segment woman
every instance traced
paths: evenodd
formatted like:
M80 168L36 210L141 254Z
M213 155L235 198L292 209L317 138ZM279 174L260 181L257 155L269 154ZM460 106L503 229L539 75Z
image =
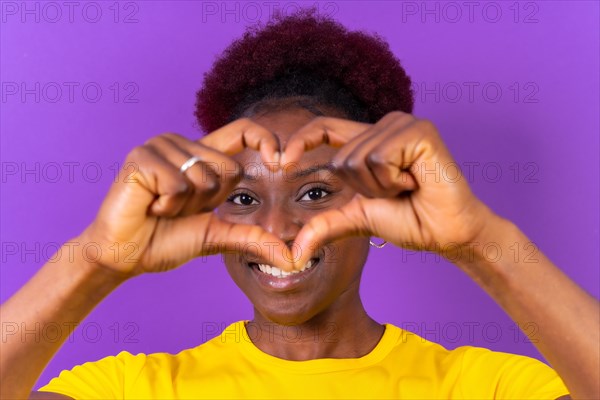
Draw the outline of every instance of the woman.
M481 251L481 244L493 242L504 248L529 239L512 223L495 214L472 194L464 178L439 176L440 169L454 164L433 123L411 116L413 102L409 78L382 39L346 30L335 22L304 12L275 20L263 29L249 31L231 46L215 64L198 95L197 116L207 135L196 142L175 134L162 134L133 149L127 158L137 169L124 169L106 197L93 223L74 240L99 244L106 251L94 262L82 257L71 262L46 264L25 286L2 306L2 320L44 325L82 320L89 311L121 283L143 273L168 271L198 256L223 252L229 274L254 305L254 320L234 323L211 341L173 356L165 353L132 355L126 352L65 371L37 392L28 395L41 371L61 345L60 341L20 341L19 335L8 337L1 350L2 398L300 398L570 398L599 398L599 304L542 255L538 264L524 264L509 259L492 262ZM372 235L396 246L440 252L475 280L518 323L534 321L539 327L536 345L554 369L534 359L467 346L450 351L389 324L382 325L368 316L359 296L360 279Z

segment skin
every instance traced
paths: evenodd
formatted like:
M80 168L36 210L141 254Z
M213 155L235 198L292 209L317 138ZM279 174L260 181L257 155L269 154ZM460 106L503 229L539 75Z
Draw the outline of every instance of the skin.
M538 327L535 345L565 382L573 398L600 398L599 379L600 308L598 302L574 283L539 252L537 263L529 264L509 258L491 262L474 243L496 242L507 255L515 242L523 246L530 241L515 225L495 214L472 194L465 179L451 181L423 173L453 160L432 123L401 112L390 113L373 125L329 117L316 117L302 110L290 109L236 121L195 142L174 134L162 135L133 150L126 159L138 167L132 182L127 169L110 190L94 222L75 240L82 242L94 241L107 250L107 257L91 262L77 254L72 259L44 265L30 281L1 307L2 321L18 321L28 325L81 321L95 305L123 282L143 273L167 271L199 255L227 252L226 265L232 277L255 305L254 327L260 330L275 326L275 341L255 341L261 350L284 359L299 360L323 357L358 357L369 352L381 337L382 327L366 315L358 296L358 285L367 251L367 237L373 235L399 246L440 252L482 287L520 326L533 321ZM42 370L63 342L24 340L15 334L2 344L0 355L1 398L26 398ZM304 251L300 255L285 246L292 240L299 249L339 248L338 259L324 257L324 262L313 271L314 291L300 287L293 293L271 293L256 286L243 259L259 259L287 271L298 270L316 252ZM298 201L299 182L289 182L278 169L297 162L305 169L322 160L334 163L335 177L322 177L338 190L320 200L322 210ZM334 324L338 329L338 341L294 342L281 340L282 325L295 324L305 333L321 332ZM274 177L268 182L244 180L243 167L258 161L257 155L245 147L258 151ZM243 211L224 201L241 190L253 190L260 204ZM196 164L183 175L177 169L192 155L202 156L206 163ZM232 255L240 243L257 243L250 251ZM123 255L115 261L108 248L118 244ZM36 393L30 398L65 398ZM270 253L268 243L281 250Z
M326 245L318 266L300 288L283 292L267 290L257 284L254 272L247 266L248 258L231 254L225 255L225 263L230 276L254 305L254 319L249 323L254 343L266 353L290 360L307 360L317 358L361 357L374 348L383 334L384 328L366 314L359 295L360 278L369 249L369 239L357 237L347 237ZM219 207L219 216L228 222L257 225L287 243L293 242L303 225L324 210L342 207L354 197L356 192L335 174L327 170L316 171L304 177L295 178L295 173L326 164L333 158L338 149L321 145L313 151L306 153L299 162L272 173L265 168L258 153L247 148L233 158L248 170L248 177L243 179L232 193L234 197ZM305 109L291 109L283 112L272 113L252 118L258 123L276 134L283 148L294 133L315 116ZM249 205L239 204L242 196L252 196L244 199ZM314 200L309 198L309 192L316 188L316 192L312 193ZM290 324L295 327L293 333L288 332ZM315 337L322 339L315 346ZM285 337L294 337L293 342Z

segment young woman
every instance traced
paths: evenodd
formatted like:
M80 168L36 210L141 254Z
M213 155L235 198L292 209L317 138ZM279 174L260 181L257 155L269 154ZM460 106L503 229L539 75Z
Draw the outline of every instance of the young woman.
M138 166L134 177L125 169L112 187L92 224L74 240L120 247L122 258L103 257L93 263L84 258L46 265L18 292L2 306L2 321L19 321L28 325L81 321L93 307L124 281L144 273L167 271L201 255L223 252L230 276L254 305L254 319L233 323L216 338L175 355L164 353L133 355L125 352L64 371L38 392L29 393L42 370L62 344L57 341L22 340L18 334L2 342L1 367L2 398L162 398L548 398L599 398L599 304L542 255L539 263L526 265L509 259L491 262L475 244L494 242L503 248L529 240L514 224L496 214L473 195L464 179L443 179L433 171L454 162L432 122L413 117L410 79L381 38L348 31L337 23L305 11L250 31L229 47L207 75L199 93L196 114L207 135L196 141L171 133L160 135L133 149L126 159ZM369 316L359 297L360 276L370 247L370 235L397 246L441 252L489 293L517 323L534 321L539 328L536 345L552 367L531 358L466 346L451 351L390 324L380 324ZM325 340L322 334L335 325L335 340Z

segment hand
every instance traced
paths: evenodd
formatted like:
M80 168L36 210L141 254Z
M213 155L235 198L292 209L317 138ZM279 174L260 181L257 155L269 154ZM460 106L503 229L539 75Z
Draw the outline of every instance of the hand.
M145 272L158 272L172 269L195 257L226 251L242 250L245 243L259 244L246 247L248 252L270 254L264 244L274 242L287 251L287 246L273 235L254 225L238 225L219 220L212 210L226 199L241 177L242 167L229 156L247 147L259 151L270 169L277 168L279 143L273 133L247 119L239 119L219 129L197 141L192 141L179 135L168 133L153 138L130 152L116 182L110 189L93 223L80 235L79 240L89 243L93 242L101 248L101 256L97 263L101 266L128 276L133 276ZM274 252L272 263L291 270L291 255ZM199 156L203 160L181 173L180 168L191 156Z
M454 250L471 241L477 236L493 213L475 197L432 123L401 112L392 112L373 125L340 119L320 117L313 120L290 138L281 157L281 167L285 169L285 163L298 161L303 153L323 144L341 148L334 158L333 163L342 179L359 193L342 208L328 211L314 217L302 228L296 238L296 243L300 249L314 248L347 236L376 236L401 247L439 252L443 254L445 250ZM304 252L294 265L304 265L311 252Z

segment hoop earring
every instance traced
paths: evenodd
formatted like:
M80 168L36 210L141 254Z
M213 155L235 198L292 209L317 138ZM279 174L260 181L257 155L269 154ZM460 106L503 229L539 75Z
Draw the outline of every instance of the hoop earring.
M383 241L381 244L377 244L375 243L371 240L369 240L370 245L373 247L380 249L384 247L388 242L387 241Z

